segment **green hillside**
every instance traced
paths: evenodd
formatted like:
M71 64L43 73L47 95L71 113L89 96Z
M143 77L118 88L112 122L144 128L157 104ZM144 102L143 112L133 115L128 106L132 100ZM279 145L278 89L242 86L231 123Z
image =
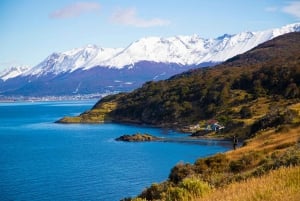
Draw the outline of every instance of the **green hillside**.
M200 125L206 120L215 119L225 126L224 135L228 133L237 134L241 137L249 137L259 129L285 123L295 123L300 120L298 110L292 109L292 105L298 102L300 95L300 33L291 33L262 44L244 54L232 58L222 64L215 67L202 68L181 74L164 81L146 83L140 88L128 94L119 94L107 97L101 100L90 110L74 118L67 117L59 121L63 123L88 123L108 121L125 122L147 124L164 127L169 127L191 131L191 126Z
M225 126L224 130L216 135L225 138L230 138L235 135L244 140L242 147L222 154L196 160L194 164L179 163L171 170L168 180L151 186L143 190L137 198L124 198L124 200L176 200L180 201L193 200L299 200L300 133L300 33L289 33L262 44L246 53L232 58L220 65L214 67L202 68L181 74L164 81L146 83L140 88L130 93L126 93L109 96L102 99L89 111L85 112L77 117L67 117L60 120L61 123L91 123L111 121L137 123L180 129L200 134L206 124L213 119ZM236 196L237 192L241 196Z

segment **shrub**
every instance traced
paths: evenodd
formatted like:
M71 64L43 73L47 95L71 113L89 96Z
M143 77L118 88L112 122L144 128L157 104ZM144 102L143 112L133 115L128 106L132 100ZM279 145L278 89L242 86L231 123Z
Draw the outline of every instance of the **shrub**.
M169 176L170 181L175 183L176 184L183 180L185 178L194 174L193 166L190 164L186 164L180 163L173 167Z
M141 198L137 197L139 198L135 198L130 201L148 201L145 199Z
M203 182L202 180L195 178L185 178L179 185L179 187L186 189L193 197L200 197L209 192L211 189L210 185L206 182Z
M159 184L155 183L150 186L150 187L145 189L138 197L148 200L160 200L162 197L162 193L167 191L168 187L169 189L169 184L168 182L164 182Z
M199 197L201 197L205 194L209 192L211 188L208 183L202 181L202 180L195 178L186 178L181 182L180 182L178 186L174 187L169 187L167 191L164 195L163 200L170 201L175 201L173 200L180 201L192 201Z
M284 123L285 121L285 114L280 114L282 113L278 110L274 110L267 114L263 117L254 123L251 127L250 135L251 134L253 134L262 129L265 129L269 127L275 127Z
M300 150L296 148L297 149L291 149L286 152L282 154L274 153L270 156L268 156L262 160L261 161L259 164L259 167L252 173L255 175L261 175L272 170L277 169L281 167L285 167L294 166L300 165Z
M233 161L230 162L229 167L230 165L230 170L234 173L240 172L250 167L256 163L258 162L261 157L261 155L257 152L250 152L248 153L243 155L240 159Z
M191 196L187 190L179 187L170 187L166 193L166 197L163 199L166 201L192 201L193 198Z
M243 160L238 160L236 161L231 161L229 165L230 166L230 170L235 173L239 172L245 169L246 167L246 165Z
M198 174L209 173L213 173L213 172L217 173L227 171L229 166L229 161L226 157L225 154L216 154L216 155L206 158L202 159L198 159L195 163L195 172L200 173Z

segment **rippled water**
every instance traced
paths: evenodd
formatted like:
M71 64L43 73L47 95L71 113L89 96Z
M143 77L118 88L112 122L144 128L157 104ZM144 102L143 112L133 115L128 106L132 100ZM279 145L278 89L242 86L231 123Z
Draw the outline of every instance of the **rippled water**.
M75 115L89 109L96 101L75 101L73 102L14 103L0 103L0 200L91 200L97 200L106 201L119 200L124 197L134 196L141 192L144 188L154 182L159 182L167 179L170 170L177 162L194 162L197 158L228 150L227 146L214 141L159 142L135 143L117 142L113 139L124 134L132 134L136 132L146 132L158 136L172 138L181 138L186 135L168 130L130 125L114 124L99 124L69 125L55 124L54 121L65 115Z

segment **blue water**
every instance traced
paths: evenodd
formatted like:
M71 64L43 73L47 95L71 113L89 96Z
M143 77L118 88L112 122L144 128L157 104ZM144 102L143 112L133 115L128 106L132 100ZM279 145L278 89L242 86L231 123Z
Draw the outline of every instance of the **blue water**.
M28 200L32 201L51 200L91 200L110 201L119 200L124 197L135 196L145 188L155 182L161 182L167 178L171 168L179 162L188 162L193 163L197 158L228 150L228 147L219 142L209 141L177 142L157 142L135 143L118 142L113 139L124 134L132 134L138 132L146 132L158 136L170 138L181 138L187 135L168 130L130 125L112 124L66 125L52 123L64 115L75 115L91 107L96 101L75 101L73 102L5 103L0 103L0 200Z

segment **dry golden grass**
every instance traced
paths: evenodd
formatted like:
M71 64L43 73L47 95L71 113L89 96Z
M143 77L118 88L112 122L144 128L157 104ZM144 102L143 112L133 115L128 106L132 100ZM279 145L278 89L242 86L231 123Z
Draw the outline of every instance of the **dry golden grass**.
M197 201L300 201L300 167L290 167L288 168L282 168L278 170L270 172L270 173L259 178L252 178L242 182L233 183L226 187L214 190L210 193L202 198L197 199Z
M110 112L116 108L117 104L114 102L105 102L101 104L101 107L99 107L88 112L87 115L87 119L84 121L97 122L103 122L110 121L111 119L109 115Z
M249 107L252 113L252 117L247 119L241 119L238 117L234 118L234 120L238 122L242 122L246 125L250 125L254 123L254 122L262 117L266 114L268 113L271 101L267 98L265 97L261 97L251 102L243 104L241 104L232 108L232 111L238 114L242 107L247 106L245 107Z
M83 113L78 116L72 117L65 117L62 119L58 121L61 123L100 123L107 122L111 121L111 117L110 117L109 113L117 107L117 103L115 102L103 102L100 106L96 108L89 111Z
M251 104L251 108L254 118L256 119L261 117L265 115L269 109L270 101L268 98L262 97L252 102L254 103Z
M226 155L229 159L234 160L238 159L243 155L253 151L265 153L271 153L276 150L277 151L283 151L288 147L292 145L297 143L300 138L300 127L296 127L298 128L291 128L287 131L283 131L279 132L274 129L271 129L266 131L262 131L257 134L257 136L248 141L246 146L241 147L234 151L230 151L226 153Z

